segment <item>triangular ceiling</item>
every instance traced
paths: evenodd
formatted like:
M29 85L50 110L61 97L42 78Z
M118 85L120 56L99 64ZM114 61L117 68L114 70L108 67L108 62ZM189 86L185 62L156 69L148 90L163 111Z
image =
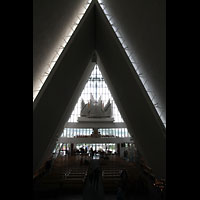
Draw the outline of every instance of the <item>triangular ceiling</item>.
M94 64L91 60L94 50L98 56L98 64L107 83L112 93L120 112L121 113L130 133L134 137L136 145L156 175L160 177L165 177L165 129L156 111L135 71L132 67L130 61L127 56L99 5L92 2L91 4L61 55L43 86L34 102L33 119L33 172L35 172L47 158L53 150L56 141L63 129L65 122L69 117L76 102L84 86L90 71Z

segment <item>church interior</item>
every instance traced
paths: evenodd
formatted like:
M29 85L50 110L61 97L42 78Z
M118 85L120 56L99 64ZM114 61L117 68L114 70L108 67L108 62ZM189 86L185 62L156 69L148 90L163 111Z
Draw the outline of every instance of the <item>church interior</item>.
M134 0L93 0L73 1L69 0L51 1L45 1L33 0L33 7L33 154L33 199L89 200L93 199L110 200L166 200L166 94L165 16L165 0L158 1Z

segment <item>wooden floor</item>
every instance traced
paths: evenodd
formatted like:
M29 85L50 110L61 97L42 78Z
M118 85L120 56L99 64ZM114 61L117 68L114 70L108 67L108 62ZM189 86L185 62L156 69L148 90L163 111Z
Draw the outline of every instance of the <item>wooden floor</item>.
M53 163L51 168L49 172L45 173L40 177L34 178L34 199L53 199L58 199L58 196L63 195L77 195L81 196L84 192L88 178L89 168L90 170L90 164L92 161L90 157L86 155L78 155L74 156L61 156L56 159ZM157 193L155 197L155 192L153 192L153 184L149 178L144 172L138 164L132 162L128 162L116 155L108 155L105 160L102 158L97 161L101 170L101 180L98 184L102 184L102 191L107 195L118 195L121 189L126 193L126 198L127 200L133 193L135 196L139 195L148 196L148 199L159 199ZM122 182L120 175L122 170L126 170L128 177L126 183Z

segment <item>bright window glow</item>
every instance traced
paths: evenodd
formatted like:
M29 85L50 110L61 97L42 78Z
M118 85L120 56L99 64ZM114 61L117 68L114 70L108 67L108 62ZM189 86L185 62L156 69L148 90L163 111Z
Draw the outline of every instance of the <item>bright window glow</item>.
M68 138L78 138L82 137L87 138L85 137L90 137L93 132L93 129L89 128L88 129L84 128L65 128L62 134L61 133L61 138L65 137ZM101 135L101 137L110 138L120 138L131 137L127 129L128 128L109 128L105 129L101 128L103 129L98 129L98 130ZM70 133L72 134L69 134Z
M78 117L80 117L81 108L81 104L82 98L86 104L87 103L90 101L90 95L91 93L96 101L97 99L97 102L100 97L105 106L109 99L113 107L113 112L114 122L124 122L123 118L122 118L116 105L109 89L99 69L98 65L95 65L95 66L84 88L72 113L70 118L69 118L68 122L78 122Z
M102 151L114 153L116 152L116 144L114 143L102 143L104 144L100 143L92 144L80 143L82 144L75 144L75 151L78 150L80 150L82 147L85 151L86 148L88 154L91 148L95 151L98 152L98 151ZM95 159L94 157L93 159Z
M81 104L82 98L86 104L90 101L90 94L92 94L95 99L98 100L100 96L105 106L109 99L110 100L112 104L113 108L113 114L114 122L124 122L123 118L121 116L108 87L99 69L98 65L95 65L95 66L88 79L84 89L83 90L75 106L70 118L69 118L68 122L78 122L78 117L80 117L81 108ZM83 129L73 128L65 128L61 136L62 137L72 138L89 136L93 133L93 129L87 129L81 128ZM100 134L104 137L130 137L130 135L128 132L127 128L111 128L107 129L103 128L105 129L99 129Z

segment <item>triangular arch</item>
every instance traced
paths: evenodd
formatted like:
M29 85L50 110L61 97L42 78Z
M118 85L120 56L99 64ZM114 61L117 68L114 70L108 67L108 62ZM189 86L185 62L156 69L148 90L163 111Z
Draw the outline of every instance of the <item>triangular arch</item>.
M136 73L130 65L131 64L127 56L121 46L109 23L106 19L104 14L98 4L92 4L88 9L70 41L62 53L34 102L33 119L33 172L35 172L46 159L53 150L56 141L63 129L65 122L69 117L82 89L91 69L94 65L92 58L94 51L96 51L98 64L104 76L119 109L127 125L129 131L134 138L136 143L144 157L152 168L155 174L160 177L165 177L165 130L160 119ZM103 40L106 42L101 42Z
M82 99L85 104L89 103L91 99L97 100L95 101L101 100L103 105L106 107L106 103L107 104L109 100L112 106L112 110L113 114L114 122L124 122L124 121L118 109L113 97L111 93L99 68L97 64L96 63L90 74L86 83L76 104L68 121L69 122L78 122L78 117L80 117L81 109L81 105Z

